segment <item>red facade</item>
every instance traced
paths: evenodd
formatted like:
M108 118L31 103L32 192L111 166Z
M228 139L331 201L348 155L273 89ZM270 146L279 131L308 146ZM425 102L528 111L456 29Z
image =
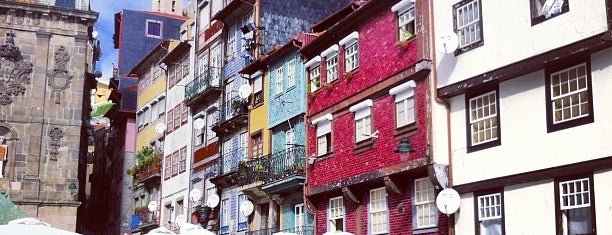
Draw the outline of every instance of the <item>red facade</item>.
M347 77L344 71L344 48L339 45L338 58L339 78L330 84L326 82L326 60L321 58L321 89L308 95L308 123L328 114L332 114L331 128L332 150L327 154L317 157L317 124L310 125L308 129L308 156L317 158L308 168L306 195L310 210L315 212L316 234L322 234L328 230L330 198L343 196L344 210L343 230L356 234L372 234L369 222L370 190L385 187L387 208L388 234L413 234L414 186L415 179L428 177L430 134L428 130L430 123L429 113L431 100L429 69L421 66L430 60L429 39L427 1L417 1L415 8L417 13L416 36L409 40L407 46L398 46L398 15L390 8L401 1L395 0L369 1L328 29L300 51L307 62L354 31L358 32L359 68ZM416 86L413 90L416 123L396 129L395 97L389 94L389 90L413 80ZM350 111L350 107L365 100L372 100L371 113L371 132L378 131L378 136L356 143L355 113ZM438 213L435 227L417 231L423 234L447 234L447 216ZM413 151L408 153L396 153L400 140L408 137Z

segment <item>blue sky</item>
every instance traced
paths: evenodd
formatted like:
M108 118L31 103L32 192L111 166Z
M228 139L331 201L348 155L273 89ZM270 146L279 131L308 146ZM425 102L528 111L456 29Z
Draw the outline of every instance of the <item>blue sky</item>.
M93 29L98 32L98 38L101 42L102 56L97 63L97 70L102 71L103 75L102 81L107 83L112 73L113 63L117 64L117 50L113 48L113 43L112 39L114 31L114 14L123 10L121 9L140 10L151 10L151 0L91 0L91 9L94 11L99 12L99 18Z

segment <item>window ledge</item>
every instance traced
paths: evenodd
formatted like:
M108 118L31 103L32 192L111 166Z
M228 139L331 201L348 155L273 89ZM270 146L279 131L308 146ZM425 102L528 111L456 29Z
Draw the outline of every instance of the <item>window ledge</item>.
M418 133L418 129L417 122L414 122L398 128L395 129L395 131L394 136L396 140L399 140L405 137L413 136L414 135Z
M408 49L412 43L412 42L416 40L416 35L413 35L413 36L403 41L399 41L397 42L397 46L402 49Z
M354 151L355 153L359 153L372 149L374 144L375 138L368 138L370 139L363 140L356 143L355 142Z
M436 232L438 231L438 228L436 227L431 227L431 228L415 229L413 230L413 234L422 234Z

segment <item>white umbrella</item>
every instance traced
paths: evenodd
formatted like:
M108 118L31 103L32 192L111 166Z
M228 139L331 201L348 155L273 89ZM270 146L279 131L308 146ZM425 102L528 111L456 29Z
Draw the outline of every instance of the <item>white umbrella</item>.
M271 234L273 235L298 235L297 233L287 232L278 232L276 233Z
M176 235L176 233L163 227L159 227L157 228L152 230L147 233L148 234L161 234L172 235Z
M7 225L0 225L0 234L23 235L37 234L52 235L79 235L76 233L59 229L53 227L49 224L35 218L24 218L20 219L9 221Z
M180 228L180 232L179 235L214 235L216 234L198 225L191 224L189 223L181 223L179 224Z
M355 235L353 234L348 232L340 231L337 231L333 232L327 232L322 235Z

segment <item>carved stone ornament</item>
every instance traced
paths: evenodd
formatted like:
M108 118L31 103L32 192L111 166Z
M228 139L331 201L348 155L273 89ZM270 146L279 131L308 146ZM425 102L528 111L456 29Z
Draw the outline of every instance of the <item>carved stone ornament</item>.
M60 144L60 140L63 138L64 134L62 130L56 127L50 130L48 135L50 138L49 142L50 150L50 160L57 161L58 159Z
M64 46L61 46L55 50L54 57L55 65L53 71L49 73L48 85L52 88L55 99L55 103L58 104L60 103L60 92L65 89L69 88L72 78L69 74L68 67L68 63L70 59L70 55Z
M12 30L8 29L6 35L5 44L0 46L0 105L6 106L13 102L13 97L16 96L23 95L26 90L26 85L30 85L30 75L32 72L32 63L23 61L21 53L19 48L15 46L14 42L15 34Z

